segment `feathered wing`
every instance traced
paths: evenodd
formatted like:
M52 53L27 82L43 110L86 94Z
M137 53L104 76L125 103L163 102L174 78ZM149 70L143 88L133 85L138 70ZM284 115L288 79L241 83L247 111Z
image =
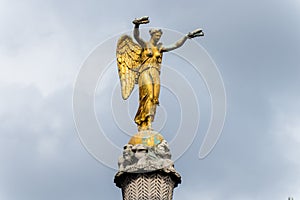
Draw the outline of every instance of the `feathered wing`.
M122 95L123 99L127 99L130 95L134 88L134 86L137 82L138 77L139 75L138 71L140 67L141 63L141 55L142 49L139 45L134 42L133 41L131 37L127 35L123 35L118 40L116 52L118 69L121 86Z

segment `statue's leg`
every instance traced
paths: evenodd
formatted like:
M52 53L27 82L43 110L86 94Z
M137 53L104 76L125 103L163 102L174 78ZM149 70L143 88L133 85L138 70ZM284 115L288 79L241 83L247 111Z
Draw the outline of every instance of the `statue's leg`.
M154 84L153 89L154 87L154 91L153 95L154 93L153 102L154 104L159 105L159 100L160 88L160 84Z
M152 70L151 68L151 75L153 82L153 103L157 105L159 104L159 100L160 88L160 75L157 69L153 68Z
M152 101L153 97L153 81L149 71L145 71L140 75L139 80L139 106L135 119L135 121L140 129L143 130L151 129L152 115L154 115L153 110L153 105Z

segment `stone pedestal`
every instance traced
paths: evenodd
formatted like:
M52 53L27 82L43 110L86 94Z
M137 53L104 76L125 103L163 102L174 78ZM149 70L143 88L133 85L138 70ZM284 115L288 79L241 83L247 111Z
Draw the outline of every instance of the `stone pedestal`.
M119 170L114 179L116 186L122 189L123 200L172 200L173 194L173 190L177 185L181 183L181 176L175 170L173 161L171 159L171 153L167 142L158 132L152 131L144 131L136 134L130 140L124 147L123 154L119 159L118 163L119 167Z

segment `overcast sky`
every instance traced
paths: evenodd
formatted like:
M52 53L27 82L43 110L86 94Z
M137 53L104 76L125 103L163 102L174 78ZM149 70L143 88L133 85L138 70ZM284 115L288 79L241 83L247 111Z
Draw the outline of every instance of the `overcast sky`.
M0 0L0 124L0 200L34 200L67 199L78 200L121 199L121 190L114 185L113 180L116 170L105 166L92 157L80 142L73 119L72 102L73 86L83 62L97 45L113 35L119 34L132 28L131 22L134 18L146 15L150 16L151 24L144 27L153 26L171 29L186 33L200 27L205 31L205 37L195 39L208 53L217 66L223 79L227 97L227 115L224 128L219 141L209 156L202 160L198 158L199 150L209 118L206 110L209 94L204 94L198 105L203 111L198 134L190 147L175 164L176 168L183 177L183 182L175 190L174 199L239 200L259 200L264 199L283 200L291 196L296 200L300 198L300 89L300 0L263 0L241 1L235 0L223 1L219 0L207 1L114 1L104 2L93 0L82 1L34 0L15 1L11 0ZM161 118L166 121L164 129L168 140L172 139L172 120L179 120L172 113L173 107L162 106L164 102L172 101L172 96L166 88L161 95ZM111 137L117 146L122 147L130 137L114 132ZM176 62L176 58L169 56L164 56L169 65ZM130 105L135 106L137 92L132 97ZM202 86L191 86L200 91L205 92ZM187 77L192 85L198 82ZM115 86L116 78L110 87ZM111 128L112 132L119 129ZM180 103L174 101L171 105ZM135 107L131 113L135 114Z

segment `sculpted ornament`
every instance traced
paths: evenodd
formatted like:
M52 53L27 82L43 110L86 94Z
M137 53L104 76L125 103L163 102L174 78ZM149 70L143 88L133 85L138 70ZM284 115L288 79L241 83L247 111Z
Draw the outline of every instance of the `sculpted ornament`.
M155 146L151 147L141 144L132 145L127 143L124 147L123 154L119 159L119 172L139 172L152 171L162 169L169 171L175 171L173 162L171 159L171 155L169 147L167 142L164 139L161 143Z

